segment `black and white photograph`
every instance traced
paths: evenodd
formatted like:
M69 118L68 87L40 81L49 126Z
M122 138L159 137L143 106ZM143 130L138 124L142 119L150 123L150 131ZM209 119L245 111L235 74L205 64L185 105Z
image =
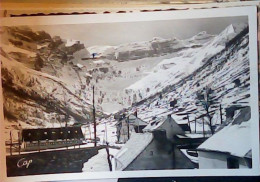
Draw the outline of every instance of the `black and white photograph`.
M76 174L87 175L96 172L114 173L132 171L167 171L175 175L174 171L188 171L194 175L196 171L200 174L200 170L226 172L252 174L259 166L259 143L252 139L258 136L258 103L256 42L252 37L256 37L256 25L245 9L254 10L253 8L230 8L229 17L227 10L223 10L227 15L212 16L210 11L196 10L195 17L189 12L187 17L177 18L169 12L158 12L149 13L137 13L138 21L133 18L135 14L125 15L114 15L122 18L118 21L110 21L109 15L91 15L89 19L84 15L61 17L54 17L51 24L33 22L33 16L23 22L18 18L11 22L3 23L0 30L1 42L0 48L2 93L3 115L1 119L4 144L3 149L6 155L6 169L7 177L19 177L35 175ZM81 23L73 22L82 16ZM235 15L231 12L242 12ZM105 21L100 21L100 16Z

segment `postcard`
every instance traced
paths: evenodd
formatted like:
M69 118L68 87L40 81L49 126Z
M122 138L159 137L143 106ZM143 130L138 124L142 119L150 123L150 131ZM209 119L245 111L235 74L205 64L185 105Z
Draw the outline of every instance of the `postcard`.
M191 176L204 176L259 175L259 130L258 85L257 32L257 18L256 7L237 7L233 8L204 9L200 10L102 14L3 18L0 31L1 35L0 57L1 63L1 98L0 102L1 158L1 172L7 181L36 181L144 177Z

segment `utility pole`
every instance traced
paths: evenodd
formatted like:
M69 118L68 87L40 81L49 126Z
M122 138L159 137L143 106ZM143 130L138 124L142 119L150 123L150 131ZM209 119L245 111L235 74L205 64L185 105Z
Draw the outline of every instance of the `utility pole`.
M97 144L96 130L96 126L95 111L95 98L94 97L95 89L93 85L93 115L94 129L94 145L96 148Z
M10 154L12 157L12 144L13 146L12 138L12 134L10 130Z
M111 156L109 152L109 148L108 143L107 141L106 146L107 158L109 166L110 171L112 171L112 163L110 157Z
M66 138L66 148L68 151L68 130L67 123L68 117L67 119L68 115L65 115L65 123L66 121L65 126L66 136L65 134Z
M202 117L203 127L203 136L205 139L205 128L204 121L204 117Z
M220 113L221 125L223 123L222 112L222 107L220 103Z
M196 132L197 123L196 120L196 116L195 118L195 134Z
M128 141L130 138L130 134L129 121L129 115L126 120L127 122L127 126L128 134L127 132L128 136Z
M190 131L191 134L191 129L189 117L189 114L187 114L187 118Z
M105 134L106 142L108 142L107 133L107 123L105 121Z
M18 143L19 147L18 145L19 149L19 156L21 152L21 142L20 135L20 131L18 131Z

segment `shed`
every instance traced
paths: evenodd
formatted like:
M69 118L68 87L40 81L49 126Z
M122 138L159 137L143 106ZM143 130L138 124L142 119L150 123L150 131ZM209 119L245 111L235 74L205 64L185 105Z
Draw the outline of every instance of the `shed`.
M184 124L178 124L182 129L183 131L187 132L191 132L190 126L186 123Z
M148 123L145 122L136 116L132 114L131 114L128 116L120 117L118 122L116 124L117 128L117 132L118 142L120 143L124 143L129 139L131 134L134 130L135 133L142 133L144 128L146 127Z

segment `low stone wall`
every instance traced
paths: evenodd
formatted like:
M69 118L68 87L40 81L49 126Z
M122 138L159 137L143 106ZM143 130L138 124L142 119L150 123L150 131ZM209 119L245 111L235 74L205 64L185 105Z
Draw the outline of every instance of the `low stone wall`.
M27 154L8 156L6 157L7 165L7 173L8 177L13 176L33 175L44 174L67 173L82 172L83 164L89 160L92 157L97 154L99 149L104 147L90 147L92 148L75 149L63 150L43 152L38 152Z

